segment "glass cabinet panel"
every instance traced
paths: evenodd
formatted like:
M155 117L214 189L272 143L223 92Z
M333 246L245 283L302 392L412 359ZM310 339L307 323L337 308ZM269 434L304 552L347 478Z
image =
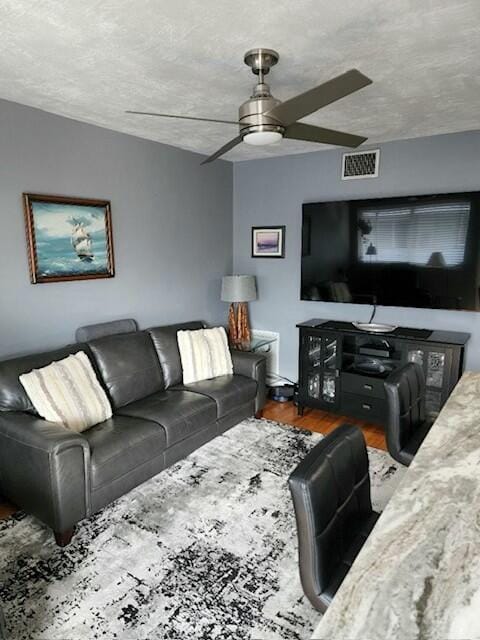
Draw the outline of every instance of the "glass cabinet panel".
M321 357L322 347L322 338L317 336L307 336L307 355L310 366L316 367L320 366L322 361Z
M339 367L340 345L338 336L330 334L306 334L302 342L303 355L302 359L304 368L305 382L304 391L306 398L318 401L318 405L333 408L339 402Z
M428 355L427 374L426 383L428 387L443 388L443 382L445 366L445 353L431 351Z
M336 402L337 390L337 382L335 373L326 372L323 376L322 389L322 399L327 402L332 403Z
M315 399L320 399L320 373L312 373L308 375L307 387L308 397Z
M442 405L442 395L441 391L437 391L427 388L426 393L426 409L429 415L434 416L438 415L441 409Z
M449 391L448 386L451 374L452 358L452 350L448 348L441 349L439 345L418 345L410 344L407 348L407 361L414 362L422 366L425 375L426 389L426 409L430 417L436 417L449 395Z
M335 370L337 367L337 339L328 337L324 339L323 365L325 369Z
M424 359L424 351L419 349L412 349L408 351L407 358L408 362L411 362L416 363L423 367Z

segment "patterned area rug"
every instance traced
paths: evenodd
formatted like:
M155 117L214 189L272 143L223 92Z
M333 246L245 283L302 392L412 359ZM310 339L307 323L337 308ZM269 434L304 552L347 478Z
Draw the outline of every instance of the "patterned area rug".
M11 639L78 640L100 638L107 640L202 639L308 639L320 617L303 595L298 574L296 528L287 481L289 473L322 436L264 420L250 419L242 423L114 503L89 520L79 525L71 545L62 550L54 545L51 532L34 518L21 514L0 523L0 597ZM374 509L382 510L404 472L382 451L369 449Z

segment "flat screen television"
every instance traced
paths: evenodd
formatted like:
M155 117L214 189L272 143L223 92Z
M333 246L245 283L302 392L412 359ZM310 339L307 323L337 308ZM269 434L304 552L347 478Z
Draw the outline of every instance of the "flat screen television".
M480 192L461 193L313 203L303 204L301 285L301 300L439 309L480 310Z

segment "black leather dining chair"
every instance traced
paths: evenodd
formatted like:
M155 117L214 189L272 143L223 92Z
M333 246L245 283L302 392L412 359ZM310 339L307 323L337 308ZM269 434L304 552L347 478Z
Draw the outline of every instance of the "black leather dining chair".
M0 605L0 640L7 640L4 616Z
M329 434L316 445L290 475L289 483L294 505L298 532L300 576L303 590L313 606L321 612L326 610L367 538L379 516L372 508L370 490L369 465L365 441L361 430L357 427L344 424Z
M390 374L384 383L388 406L388 417L385 431L386 435L387 448L391 456L398 462L404 465L409 466L428 432L431 426L431 421L426 418L425 405L426 385L422 367L416 363L408 363Z

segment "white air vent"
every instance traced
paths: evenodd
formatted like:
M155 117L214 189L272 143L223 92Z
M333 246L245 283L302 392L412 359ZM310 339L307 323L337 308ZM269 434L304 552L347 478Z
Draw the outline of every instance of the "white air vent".
M380 149L373 150L345 153L343 154L342 169L342 180L369 178L378 177L379 169L379 159Z

